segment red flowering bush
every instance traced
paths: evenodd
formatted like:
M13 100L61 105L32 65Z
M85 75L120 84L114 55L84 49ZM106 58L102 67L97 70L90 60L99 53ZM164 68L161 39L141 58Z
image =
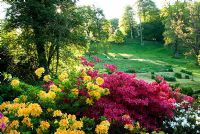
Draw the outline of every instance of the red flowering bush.
M160 78L160 82L156 82L148 83L142 80L137 80L135 75L132 75L121 72L117 72L112 74L104 74L103 76L105 81L102 87L110 89L110 95L103 97L93 106L87 111L90 117L99 118L100 116L104 116L110 121L114 120L124 124L131 124L135 121L140 121L141 126L153 130L158 129L162 123L165 117L171 118L174 114L175 105L177 97L174 97L174 93L167 82Z

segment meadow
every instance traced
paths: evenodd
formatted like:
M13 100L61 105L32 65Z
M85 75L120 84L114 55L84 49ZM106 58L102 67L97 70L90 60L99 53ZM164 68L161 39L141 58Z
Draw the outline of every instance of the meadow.
M113 44L109 46L107 54L103 53L103 51L99 51L97 55L99 57L103 60L94 67L97 69L101 69L105 63L114 64L117 66L119 71L123 71L129 73L136 73L138 79L142 79L150 82L155 80L151 78L151 73L155 73L155 75L166 75L172 77L174 77L175 73L180 73L182 76L182 78L176 78L176 81L168 81L173 85L179 85L184 88L189 87L193 89L194 90L200 90L199 88L200 80L200 71L199 67L195 65L194 58L191 56L180 56L180 58L174 58L172 49L168 46L165 46L161 43L150 41L148 41L144 42L144 45L141 45L139 41L135 40L130 40L126 42L126 43L118 45L117 44ZM186 74L181 72L181 70L186 70L191 71L193 75L188 77L190 78L189 79L184 77L188 74Z

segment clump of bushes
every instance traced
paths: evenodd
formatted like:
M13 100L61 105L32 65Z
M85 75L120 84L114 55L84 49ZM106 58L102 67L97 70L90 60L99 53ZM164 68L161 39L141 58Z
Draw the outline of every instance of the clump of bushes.
M155 79L155 72L151 72L151 79Z
M189 75L193 75L194 74L190 71L183 69L182 68L181 72Z
M189 75L185 75L185 79L190 79L190 76Z
M165 70L168 72L173 72L174 71L172 65L166 65L167 69Z
M191 96L195 93L194 92L192 88L193 87L187 86L183 86L185 87L181 87L181 93Z
M177 80L176 79L174 76L170 76L165 74L161 74L162 77L167 81L173 82Z
M9 83L12 88L22 91L19 96L12 101L4 102L0 105L0 124L3 124L3 130L1 125L0 128L0 132L7 133L56 133L54 134L67 133L91 134L95 133L99 134L118 133L145 133L159 130L163 121L167 118L172 119L174 116L174 111L176 110L175 103L185 101L192 102L193 98L182 94L177 91L173 91L167 82L161 77L157 77L157 81L150 83L141 80L137 80L135 74L127 74L123 72L118 72L115 65L108 64L105 66L107 69L107 73L101 74L92 68L90 62L82 58L82 63L84 66L81 70L77 70L66 72L62 72L60 75L52 77L48 74L44 75L46 71L42 67L37 69L35 73L42 84L34 86L23 83L17 79L13 79Z
M177 72L173 75L177 78L182 79L182 74Z
M130 68L124 72L128 73L136 73L135 69L131 68Z

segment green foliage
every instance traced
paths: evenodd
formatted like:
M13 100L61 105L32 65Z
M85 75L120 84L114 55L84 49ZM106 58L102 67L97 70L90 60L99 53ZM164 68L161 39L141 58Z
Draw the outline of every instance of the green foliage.
M150 41L152 40L157 41L161 41L161 42L163 41L163 37L162 35L164 31L164 27L161 21L162 20L156 20L154 21L148 22L144 22L142 23L143 31L144 40L148 40Z
M181 93L191 96L195 93L194 92L192 88L193 87L187 86L183 86L185 87L181 87Z
M182 74L177 72L173 75L177 78L182 79Z
M22 94L22 90L14 88L8 83L1 83L0 86L0 103L2 103L4 101L11 101Z
M124 37L123 33L119 30L116 30L114 34L110 36L109 40L108 41L112 43L120 44L124 43Z
M165 74L161 74L161 75L166 81L175 82L176 80L177 79L173 76L170 76Z
M133 68L130 68L124 72L128 73L136 73L136 70Z
M182 68L181 72L189 75L193 75L194 74L190 71L183 69Z
M133 14L133 10L131 6L126 6L128 7L125 7L124 13L122 17L121 19L120 17L119 28L121 32L122 32L125 37L128 37L133 39L135 32L134 34L135 26L136 23L133 17L134 13Z
M93 134L94 132L95 125L95 121L96 120L92 119L86 117L83 117L82 119L84 126L83 131L84 129L84 133L85 132L88 134Z

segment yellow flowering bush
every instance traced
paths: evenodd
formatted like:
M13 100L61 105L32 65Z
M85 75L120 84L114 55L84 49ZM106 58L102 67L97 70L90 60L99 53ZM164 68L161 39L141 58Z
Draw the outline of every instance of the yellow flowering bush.
M61 73L58 77L52 77L49 75L45 75L43 78L43 85L32 86L25 84L20 84L19 80L15 79L11 81L12 88L22 89L23 93L12 101L10 102L3 102L0 106L0 110L5 116L0 119L0 123L2 122L6 123L6 127L2 132L12 134L22 133L26 133L43 134L47 133L64 134L76 134L95 133L91 131L96 131L96 133L102 132L107 133L109 128L109 122L103 121L95 128L96 122L94 119L90 119L85 117L83 118L75 116L79 111L80 114L91 105L92 105L103 96L109 94L109 89L102 88L102 85L104 82L103 78L97 77L93 77L89 76L86 72L77 71L77 72L66 73L66 72ZM35 73L40 79L45 72L43 67L36 69ZM84 123L88 124L85 127Z

